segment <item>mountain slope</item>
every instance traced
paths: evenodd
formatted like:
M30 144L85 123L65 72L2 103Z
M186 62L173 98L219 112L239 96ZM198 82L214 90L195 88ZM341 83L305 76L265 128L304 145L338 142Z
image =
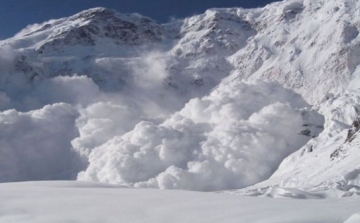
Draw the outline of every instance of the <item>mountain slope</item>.
M258 32L254 38L249 39L247 46L236 53L232 59L237 69L234 73L240 78L267 78L274 79L302 94L308 101L313 103L322 99L326 93L341 93L358 74L357 66L359 62L359 37L360 23L357 12L360 7L358 1L301 1L293 0L269 5L253 16L254 23Z
M360 154L359 145L360 141L358 121L359 117L358 114L360 101L359 92L353 92L342 96L330 98L321 105L320 112L328 113L331 119L327 120L327 124L324 131L317 137L311 140L302 148L285 159L284 160L277 171L267 180L248 188L235 192L241 194L272 195L273 191L279 187L288 188L295 188L307 191L321 196L328 196L343 197L356 195L360 195L360 166L358 161ZM347 124L352 122L352 127ZM324 191L329 190L328 195Z

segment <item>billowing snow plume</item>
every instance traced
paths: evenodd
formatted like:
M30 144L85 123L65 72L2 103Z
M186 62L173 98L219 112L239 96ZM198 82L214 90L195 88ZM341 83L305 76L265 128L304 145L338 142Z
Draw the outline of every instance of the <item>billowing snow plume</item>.
M81 163L78 155L72 149L70 140L77 136L78 132L74 125L75 121L79 114L72 106L60 102L59 104L49 105L40 110L36 110L24 113L13 110L8 110L0 113L0 182L16 181L37 180L69 179L74 178L74 174L81 169Z
M132 102L132 98L126 99L118 93L103 93L91 79L85 76L61 77L61 76L37 82L28 87L28 91L24 92L15 91L8 94L0 92L1 109L14 108L14 109L0 111L0 182L35 180L70 179L75 179L78 172L86 168L88 155L92 149L106 142L116 135L125 133L133 128L144 117L143 110L137 102ZM23 110L28 112L19 112Z
M149 122L141 122L130 132L112 139L92 151L89 158L90 164L86 171L79 174L78 180L89 180L112 183L133 185L137 187L152 187L166 189L213 190L227 189L244 187L268 178L275 171L282 160L307 142L310 136L318 134L324 119L314 111L304 109L307 105L300 96L274 83L257 82L249 83L239 81L221 85L208 96L201 99L193 99L181 110L159 125Z

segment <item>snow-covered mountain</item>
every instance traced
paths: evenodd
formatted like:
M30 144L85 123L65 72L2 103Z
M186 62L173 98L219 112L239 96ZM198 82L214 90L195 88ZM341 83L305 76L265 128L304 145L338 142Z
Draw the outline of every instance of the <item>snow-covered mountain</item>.
M359 194L360 166L357 161L360 156L358 132L353 133L352 140L346 140L353 121L360 115L360 37L360 2L353 0L286 0L255 9L230 8L226 9L209 9L203 14L162 24L138 14L121 14L109 9L101 8L90 9L69 17L29 26L11 38L0 41L0 126L0 169L0 182L31 180L70 179L88 180L139 187L149 187L169 189L210 190L240 189L252 185L237 193L264 195L273 193L275 186L288 187L309 191L337 188L342 191L341 196Z

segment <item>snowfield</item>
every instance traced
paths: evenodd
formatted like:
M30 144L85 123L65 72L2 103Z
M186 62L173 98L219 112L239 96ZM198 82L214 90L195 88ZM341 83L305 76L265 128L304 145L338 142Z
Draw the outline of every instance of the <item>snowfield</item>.
M94 183L53 181L49 182L0 183L0 222L34 223L45 222L118 222L157 223L162 222L182 223L186 222L207 223L229 222L238 223L313 223L317 222L336 223L358 223L360 212L360 198L352 198L311 200L293 199L281 199L235 196L227 194L166 190L141 189L125 188Z

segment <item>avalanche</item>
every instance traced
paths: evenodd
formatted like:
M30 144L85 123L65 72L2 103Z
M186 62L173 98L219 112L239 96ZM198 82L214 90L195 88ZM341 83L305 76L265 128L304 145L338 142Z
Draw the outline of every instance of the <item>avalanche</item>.
M221 85L208 96L201 99L193 99L180 111L176 113L159 125L149 122L141 122L131 131L122 136L115 137L92 151L89 157L89 166L85 172L80 173L78 179L111 183L131 185L138 187L152 187L166 189L182 189L208 191L241 188L267 179L277 168L284 158L305 144L311 136L315 137L322 130L323 118L315 112L305 108L307 104L300 96L274 83L258 82L253 83L237 82Z
M358 212L360 187L360 133L352 130L351 140L347 140L353 121L360 116L360 37L360 2L356 0L286 0L255 9L230 8L226 9L210 9L202 14L161 24L139 14L122 14L106 8L89 9L72 16L29 26L13 37L0 42L0 200L0 222L89 221L167 222L172 214L179 217L170 219L177 223L195 219L199 222L336 222L352 223L360 220ZM221 194L179 191L159 191L139 188L179 189L202 191L232 190ZM71 182L50 182L8 183L13 181L75 180ZM273 200L263 197L284 198L303 198L308 200ZM60 208L68 211L63 218L57 213ZM258 198L230 195L225 193L258 196ZM114 205L119 205L123 211L114 213ZM113 184L113 186L93 182Z

